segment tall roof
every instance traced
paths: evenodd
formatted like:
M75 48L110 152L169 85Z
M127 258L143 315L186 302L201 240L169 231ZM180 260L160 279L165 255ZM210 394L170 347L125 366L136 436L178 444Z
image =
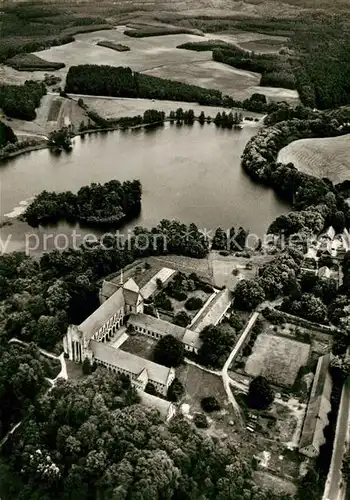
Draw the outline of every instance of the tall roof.
M97 330L115 313L121 309L124 305L124 301L123 290L120 288L112 295L97 309L86 319L79 325L79 329L81 330L85 339L90 339Z
M123 351L105 343L92 340L90 343L90 347L97 361L98 360L107 363L115 367L132 373L135 377L139 377L144 370L146 370L148 375L149 380L165 385L166 385L170 374L172 373L172 369L155 363L130 353Z
M156 273L141 289L142 294L145 299L149 298L157 289L157 281L160 280L163 284L170 279L172 275L176 273L177 272L173 269L165 267L164 267Z
M199 333L191 330L187 328L184 336L182 340L183 343L193 348L198 349L201 347L202 343L201 339L200 341Z
M123 289L123 292L126 305L127 304L133 306L137 305L142 299L142 297L140 293L132 290L127 289Z
M171 323L154 317L143 313L139 313L137 314L131 314L128 321L129 324L150 330L162 336L171 335L181 341L185 344L191 347L198 349L201 344L199 337L199 333Z
M156 408L160 413L163 417L167 419L172 408L173 404L170 402L158 397L139 390L138 392L140 399L141 404L147 407Z
M138 293L140 290L139 286L136 283L132 278L130 278L123 284L125 285L122 285L125 290L129 290Z
M330 361L330 354L327 354L319 358L314 379L302 432L299 445L299 449L312 445L318 450L325 441L323 432L328 422L328 413L331 407L330 403L330 399L332 387L332 382L330 374L328 370Z

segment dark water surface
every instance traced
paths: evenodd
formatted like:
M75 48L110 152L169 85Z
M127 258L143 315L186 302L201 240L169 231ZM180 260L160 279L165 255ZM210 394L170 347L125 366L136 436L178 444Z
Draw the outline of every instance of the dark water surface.
M258 130L256 124L247 125L240 131L219 129L212 125L200 126L197 122L193 127L170 125L154 130L138 130L87 135L83 138L74 138L74 151L56 156L45 149L12 159L0 167L1 205L1 215L11 212L21 201L26 200L45 189L58 191L69 190L76 192L81 186L96 182L103 183L112 179L125 180L140 179L143 187L142 211L138 220L127 226L124 231L136 225L153 226L163 218L178 219L186 223L194 222L201 228L212 229L218 227L242 226L261 236L274 218L288 211L289 207L275 196L273 191L253 183L240 168L240 157L246 143ZM40 240L38 250L53 248L54 236L62 247L71 236L72 228L65 223L55 227L34 229L23 223L16 221L12 225L1 229L2 246L7 243L7 251L24 249L27 234L36 234ZM77 231L82 235L93 232L77 227ZM51 236L44 245L44 238L49 232ZM32 247L36 237L31 238ZM58 241L58 232L63 234Z

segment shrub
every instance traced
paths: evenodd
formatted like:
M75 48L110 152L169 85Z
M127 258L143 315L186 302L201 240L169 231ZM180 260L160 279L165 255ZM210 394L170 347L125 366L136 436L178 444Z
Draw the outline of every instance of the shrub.
M145 389L145 392L151 395L157 395L157 391L153 383L152 382L148 382Z
M201 413L197 413L194 417L193 421L197 428L208 428L209 426L208 420L206 416L205 415Z
M170 300L162 290L156 297L154 301L154 304L156 308L165 309L163 310L172 311L173 309L173 307Z
M219 411L221 408L220 404L214 396L210 396L208 397L204 397L201 401L201 406L204 411L208 412Z
M168 390L167 395L168 400L174 402L178 402L181 398L184 393L184 387L182 383L180 382L178 378L175 378L170 386Z
M91 375L92 371L91 363L89 359L87 358L85 358L82 365L82 370L84 375Z
M265 377L261 376L256 376L251 382L249 387L248 398L248 403L250 408L261 409L265 409L273 402L274 398L274 393L272 389L269 385Z
M184 327L188 326L191 321L191 319L189 315L184 311L181 311L177 313L174 318L174 324L178 325L179 326Z
M185 291L177 289L167 289L167 293L173 298L181 302L187 299L187 295Z
M206 283L199 283L199 288L204 292L209 294L213 293L214 290L212 286Z
M156 317L155 309L154 309L153 305L144 305L144 313L148 315Z
M198 297L191 297L186 301L185 306L186 309L192 311L199 310L203 305L203 300Z

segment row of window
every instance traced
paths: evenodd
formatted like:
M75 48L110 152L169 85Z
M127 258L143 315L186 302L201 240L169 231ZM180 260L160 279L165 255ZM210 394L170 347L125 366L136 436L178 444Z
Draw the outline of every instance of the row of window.
M142 327L138 326L135 325L135 329L139 332L145 334L154 338L159 339L163 336L157 333ZM186 350L191 352L195 351L193 347L188 345L189 344L184 344Z
M109 370L114 372L115 373L127 375L134 383L134 379L135 375L129 371L124 369L118 368L106 362L100 360L96 360L97 364L101 364L104 366ZM151 380L149 381L154 385L157 390L162 391L164 391L163 390L165 386L164 385Z

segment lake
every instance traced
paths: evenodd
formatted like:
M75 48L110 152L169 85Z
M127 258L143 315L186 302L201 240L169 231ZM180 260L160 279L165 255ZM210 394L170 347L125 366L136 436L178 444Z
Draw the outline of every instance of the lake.
M48 150L37 151L13 158L0 166L1 204L1 216L10 212L26 200L45 189L57 191L69 190L76 192L81 186L96 182L104 183L112 179L125 180L140 179L143 187L142 210L138 220L127 226L124 231L138 225L150 227L158 223L162 218L178 219L186 223L195 222L200 228L210 230L219 226L226 228L233 226L241 226L261 236L266 230L273 219L289 210L289 206L277 198L273 191L252 182L241 169L240 158L246 142L259 130L256 123L248 124L241 130L228 130L217 128L212 124L185 126L167 123L162 129L143 129L93 134L75 138L73 151L56 156ZM6 250L10 251L24 249L26 234L37 234L40 243L38 251L43 249L43 235L50 233L52 238L45 243L45 249L52 248L54 236L60 233L70 238L73 230L66 224L61 224L57 227L33 229L26 224L15 220L12 226L1 228L2 245L10 237ZM90 231L77 229L83 235ZM60 244L64 246L64 236Z

